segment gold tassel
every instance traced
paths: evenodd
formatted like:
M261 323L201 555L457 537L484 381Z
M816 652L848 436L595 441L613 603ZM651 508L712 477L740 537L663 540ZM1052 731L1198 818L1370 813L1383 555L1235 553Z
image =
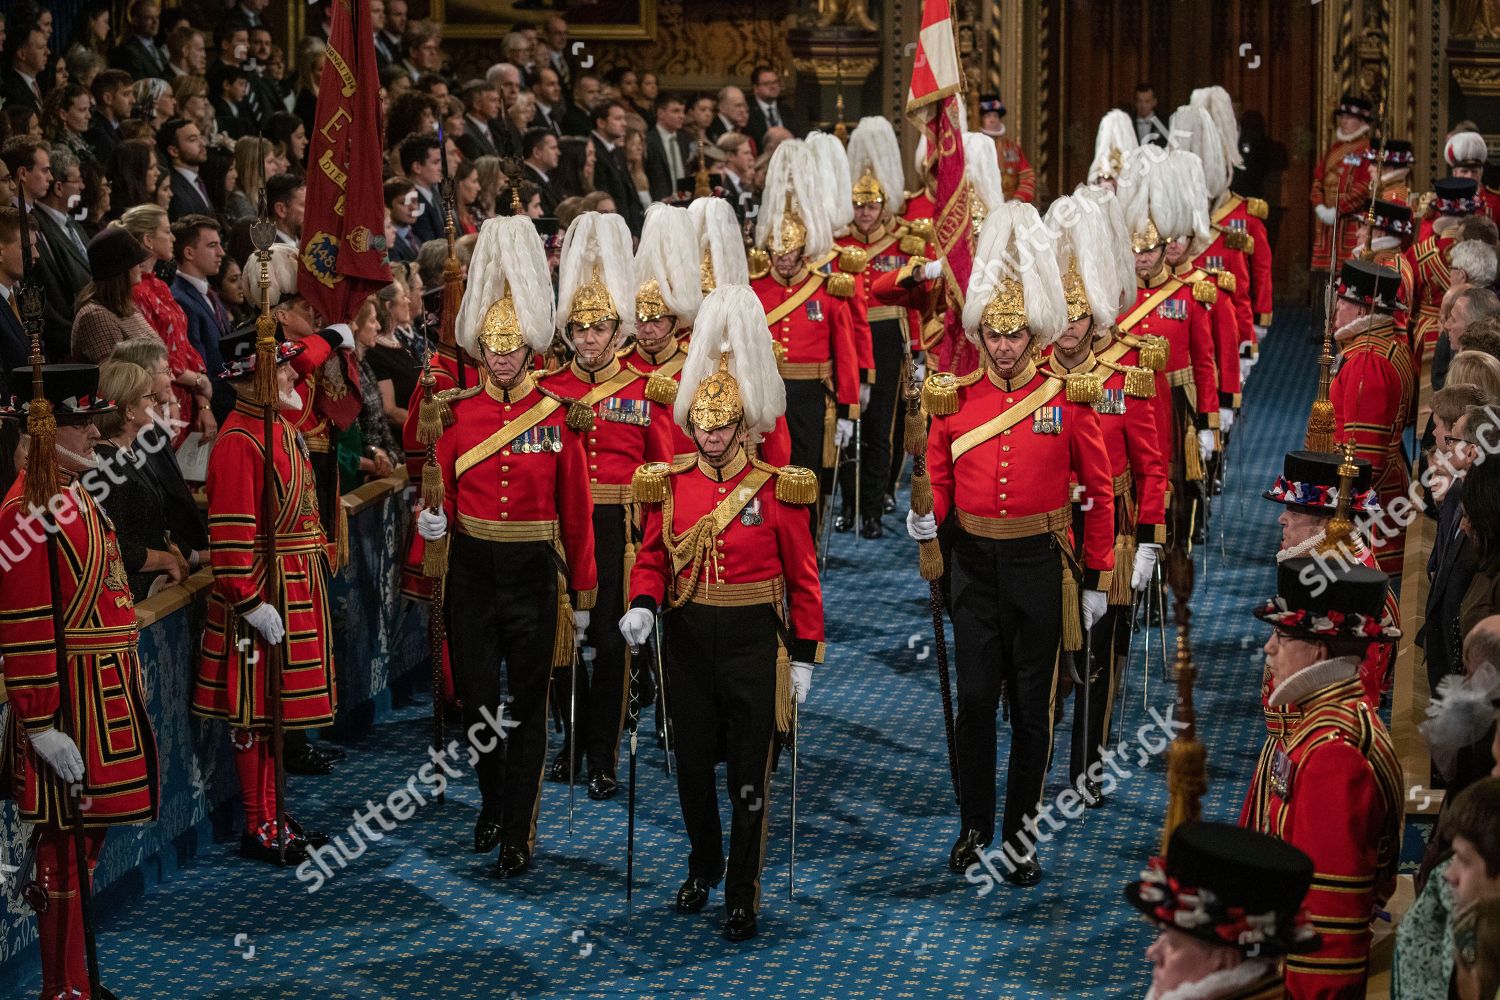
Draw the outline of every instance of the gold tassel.
M1141 338L1139 350L1140 366L1153 372L1159 372L1165 370L1170 359L1169 345L1166 339L1158 335L1146 335Z
M662 374L658 371L654 371L648 377L644 392L645 397L650 401L662 406L674 406L679 387L675 379Z
M838 411L831 393L831 387L830 380L824 380L824 386L829 391L825 395L825 415L823 433L823 448L821 458L821 465L823 469L833 469L837 466L839 452L835 440Z
M334 500L337 507L336 529L336 551L333 569L334 574L339 572L350 563L350 552L348 510L341 497Z
M941 548L937 541L935 539L919 542L919 576L928 582L940 579L944 572L944 562Z
M865 250L856 246L842 246L837 249L840 257L840 270L846 274L859 274L869 265L869 255Z
M1206 790L1206 754L1204 746L1195 740L1190 742L1177 738L1168 749L1167 776L1169 799L1164 825L1161 850L1164 854L1171 835L1181 824L1195 821L1199 817L1201 796Z
M1102 397L1103 389L1102 381L1097 374L1083 374L1069 375L1065 379L1066 398L1070 401L1091 404L1096 402Z
M422 569L423 576L429 579L437 579L445 576L448 567L449 539L446 535L438 539L424 541Z
M789 650L778 640L777 647L775 693L775 716L777 732L790 733L793 717L794 691L791 680L791 664Z
M905 449L908 454L914 456L925 456L927 445L927 418L920 407L908 407L905 418L904 435Z
M787 503L803 505L810 505L817 502L819 494L819 481L817 476L812 470L802 467L789 465L779 469L776 476L775 495L778 500Z
M853 296L855 288L854 278L850 274L834 272L826 276L825 287L829 294L839 298L849 298Z
M1195 431L1189 425L1189 429L1185 432L1183 448L1184 458L1184 476L1187 481L1192 482L1203 481L1205 473Z
M1070 568L1066 554L1063 558L1062 587L1063 649L1067 651L1077 651L1083 647L1083 633L1081 617L1080 596L1078 584Z
M929 476L924 472L921 476L914 475L911 482L910 509L920 516L933 512L934 499Z
M276 371L278 354L275 336L277 323L274 317L268 310L257 317L256 366L254 377L254 391L256 400L264 405L275 407L279 399Z
M1128 396L1135 398L1150 399L1155 397L1156 390L1154 374L1148 369L1130 366L1125 368L1125 391Z
M750 278L755 280L765 276L770 273L770 258L766 251L760 248L751 248L747 253L747 265Z
M1114 557L1114 570L1107 595L1109 605L1130 606L1133 602L1133 590L1131 584L1132 571L1136 548L1135 538L1126 532L1117 533ZM1117 496L1117 503L1122 502Z
M429 393L424 396L419 405L418 422L416 433L418 442L425 446L433 445L439 440L444 430L451 426L454 419L448 404L436 395Z
M631 494L633 501L637 503L660 503L665 499L667 487L666 477L669 467L664 463L647 463L638 467L632 475Z
M1305 449L1316 452L1334 452L1333 438L1335 421L1335 414L1333 405L1329 399L1320 399L1313 402L1305 438Z
M1212 281L1205 279L1194 281L1192 285L1192 295L1197 302L1211 305L1217 301L1217 291Z
M937 372L927 377L922 388L922 404L927 413L933 416L948 416L958 412L959 407L957 379L954 374L946 372Z
M25 498L29 507L46 508L50 500L58 492L59 476L55 447L56 422L50 401L40 397L34 397L28 407L27 429L30 439L25 480Z
M552 662L552 668L567 667L574 659L574 640L573 611L568 594L566 578L559 572L557 579L558 595L557 613Z
M592 408L579 401L573 400L568 403L566 423L569 428L580 433L587 433L593 429L594 421L594 414Z
M429 509L438 510L442 508L445 500L444 485L440 467L435 462L426 462L423 466L420 487L423 506Z

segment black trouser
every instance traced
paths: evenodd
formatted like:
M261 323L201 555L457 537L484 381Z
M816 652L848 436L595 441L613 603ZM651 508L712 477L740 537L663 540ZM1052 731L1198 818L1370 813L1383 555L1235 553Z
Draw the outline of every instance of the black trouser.
M1003 685L1006 690L1013 733L1007 779L1003 832L1018 854L1027 854L1027 843L1015 837L1039 804L1050 759L1053 724L1053 709L1062 624L1062 563L1055 536L1047 534L998 541L958 531L953 548L952 614L956 644L957 696L956 738L960 778L962 827L978 829L988 841L993 835L996 804L996 714Z
M906 354L906 343L899 321L893 319L871 322L876 379L871 387L869 405L861 412L859 477L860 517L881 517L883 496L886 490L893 448L903 445L896 438L901 397L900 381L902 362ZM846 463L839 468L840 507L853 510L856 492L854 463Z
M618 625L625 611L628 582L624 577L623 563L626 542L625 507L614 504L595 505L593 515L597 580L597 599L584 640L593 653L591 668L584 659L577 669L577 726L583 740L576 752L586 754L589 767L615 774L619 743L627 707L628 692L627 647ZM575 670L559 671L559 696L567 738L573 738L567 726L569 685Z
M809 508L810 528L816 539L821 526L824 500L832 485L831 471L824 466L824 444L827 431L826 422L828 391L822 380L785 380L786 408L785 416L790 440L790 464L806 468L818 474L820 482L819 502Z
M1085 650L1063 654L1076 658L1077 674L1083 681L1074 689L1074 714L1070 761L1070 781L1075 784L1101 756L1100 749L1110 738L1109 725L1120 678L1129 656L1132 623L1131 606L1109 605L1105 614L1090 630L1086 646L1090 661L1087 674L1082 668ZM1088 729L1084 728L1084 683L1088 684ZM1116 573L1130 570L1116 566Z
M559 561L547 542L494 542L454 534L445 591L449 645L457 693L462 702L465 733L480 724L473 752L479 754L476 769L483 802L482 817L500 824L504 842L533 850L547 738L546 728L550 672L557 621ZM499 717L502 662L507 673L509 700L505 716L519 722L499 743L481 708ZM495 744L487 753L480 749Z
M1196 438L1197 416L1182 387L1173 387L1171 391L1170 414L1172 433L1172 451L1167 457L1169 462L1170 505L1166 518L1167 548L1186 551L1189 547L1193 528L1202 516L1202 483L1188 480L1186 476L1187 467L1186 448L1199 448Z
M715 780L716 761L726 759L726 780L732 811L725 898L726 908L745 907L754 912L758 906L775 732L775 702L778 622L773 606L711 607L691 602L666 616L663 637L672 729L678 772L679 800L690 843L689 875L717 883L725 872L722 833Z

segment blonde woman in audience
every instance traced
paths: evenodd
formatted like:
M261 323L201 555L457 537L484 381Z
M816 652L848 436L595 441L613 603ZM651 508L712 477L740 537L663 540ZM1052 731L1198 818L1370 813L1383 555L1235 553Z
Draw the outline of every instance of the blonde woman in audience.
M244 136L236 142L234 150L234 166L236 177L236 184L227 197L225 212L231 221L257 217L265 181L274 176L278 161L272 144L269 140L256 136Z
M1469 350L1460 352L1452 357L1445 385L1473 384L1479 388L1489 403L1500 403L1500 360L1482 351Z

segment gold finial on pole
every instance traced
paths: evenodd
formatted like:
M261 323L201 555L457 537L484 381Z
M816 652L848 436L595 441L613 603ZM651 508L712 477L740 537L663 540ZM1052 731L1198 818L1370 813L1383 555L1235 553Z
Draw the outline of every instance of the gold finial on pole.
M1189 603L1194 583L1194 568L1190 557L1180 548L1167 553L1167 575L1174 594L1175 616L1178 630L1176 661L1177 696L1174 720L1183 726L1168 749L1167 762L1168 805L1161 838L1160 853L1165 856L1172 833L1181 824L1197 821L1201 811L1201 798L1207 787L1206 750L1196 735L1196 717L1193 699L1196 674L1190 643L1191 612Z
M1351 546L1354 535L1354 527L1351 517L1351 511L1355 482L1359 469L1355 462L1355 446L1353 441L1346 441L1342 446L1342 460L1338 469L1339 483L1336 511L1325 532L1325 536L1318 546L1318 553L1326 555L1346 552Z

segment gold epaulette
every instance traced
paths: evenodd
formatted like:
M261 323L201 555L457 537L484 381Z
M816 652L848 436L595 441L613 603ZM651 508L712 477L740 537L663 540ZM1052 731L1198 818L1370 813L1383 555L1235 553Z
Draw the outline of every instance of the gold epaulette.
M593 409L578 400L562 396L547 389L537 384L538 392L567 407L566 424L570 429L580 433L585 433L593 430L594 420L594 414ZM549 375L554 373L545 373Z
M1235 275L1231 271L1224 270L1217 273L1215 277L1219 288L1227 294L1234 294L1236 290L1237 284Z
M1154 373L1164 371L1170 359L1170 350L1168 341L1160 335L1147 334L1139 337L1138 350L1141 367Z
M1071 402L1076 402L1092 404L1098 401L1103 396L1103 382L1099 375L1091 373L1081 373L1064 375L1066 398Z
M922 407L930 416L950 416L959 410L958 390L976 383L983 375L983 368L977 368L966 376L956 376L949 372L937 372L928 376L922 387Z
M837 248L839 256L839 266L841 271L846 274L857 274L862 272L867 266L869 262L869 254L861 247L849 245L845 246L841 245Z
M676 380L659 372L652 372L647 377L647 382L644 392L645 397L652 402L664 406L673 406L676 400L679 387Z
M1259 220L1265 220L1268 216L1268 204L1264 199L1252 197L1244 198L1247 214Z
M1217 291L1213 282L1207 279L1199 279L1192 282L1192 293L1195 300L1204 304L1211 305L1217 301Z
M820 493L818 475L808 468L792 465L778 467L765 462L757 457L751 456L750 463L754 468L771 473L775 476L775 497L781 502L800 505L811 505L817 501Z
M452 388L429 394L425 393L419 404L416 438L423 446L435 444L446 430L452 426L456 419L452 411L453 404L477 394L483 386L477 386L466 389Z
M840 298L851 298L855 291L855 281L851 274L839 272L832 272L826 276L824 287L830 295Z
M761 278L769 274L771 266L769 256L766 251L760 248L752 248L747 251L747 264L749 275L752 280Z
M900 243L901 251L910 255L922 253L927 245L936 242L936 234L932 220L925 218L920 218L907 221Z
M1148 369L1132 366L1121 366L1121 370L1125 372L1125 381L1124 388L1127 396L1142 399L1150 399L1155 397L1156 387L1154 374Z
M666 480L668 476L682 473L693 467L697 460L695 456L688 456L671 463L648 463L640 465L632 475L631 489L632 501L639 503L659 503L665 501L667 488Z

